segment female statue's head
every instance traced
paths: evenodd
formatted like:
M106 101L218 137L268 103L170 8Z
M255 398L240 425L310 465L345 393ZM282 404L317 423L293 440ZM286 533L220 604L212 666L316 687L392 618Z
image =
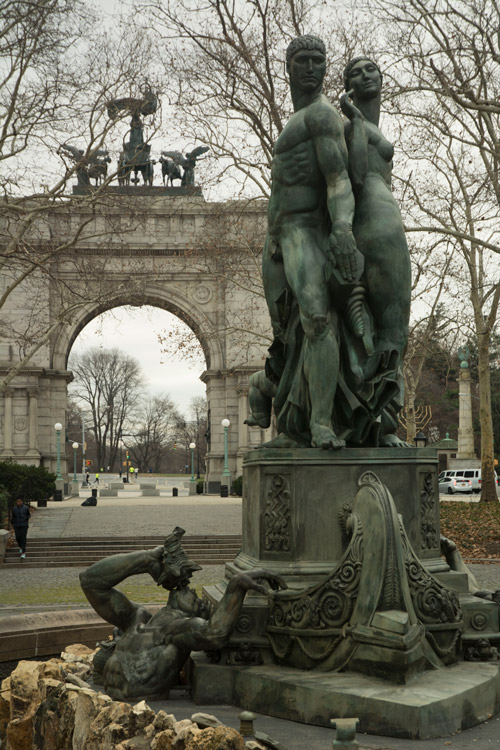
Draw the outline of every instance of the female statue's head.
M377 64L365 56L358 56L349 61L344 70L343 75L344 87L346 91L353 90L354 95L354 99L372 98L380 93L382 81L382 74Z

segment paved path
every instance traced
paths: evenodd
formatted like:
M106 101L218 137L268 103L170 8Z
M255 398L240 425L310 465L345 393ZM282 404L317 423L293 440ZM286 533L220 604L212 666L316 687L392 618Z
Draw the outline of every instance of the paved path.
M162 493L159 497L142 496L139 485L131 484L116 497L99 497L97 507L81 507L82 501L91 494L89 489L80 490L79 496L65 500L61 503L49 502L47 508L35 508L30 524L29 538L63 537L142 536L168 534L176 524L185 529L187 535L241 534L241 498L222 498L217 495L188 495L182 480L169 478L160 486ZM441 496L442 500L471 501L470 496ZM172 498L171 487L178 485L180 496Z
M49 502L46 508L34 508L30 522L27 549L29 558L29 539L53 537L79 537L83 538L137 536L156 536L169 534L176 525L185 529L187 535L232 535L241 533L241 498L221 498L215 495L198 495L188 496L186 489L182 497L172 497L170 492L157 497L142 497L138 485L131 485L116 498L99 498L97 506L81 507L81 502L90 494L88 490L80 490L80 496L59 502ZM2 569L0 576L0 616L59 608L69 609L82 604L49 605L45 604L32 604L30 600L34 587L48 591L78 585L78 575L85 568L71 567L58 568ZM193 585L205 585L221 580L224 576L224 565L209 565L193 575ZM23 604L2 606L2 595L13 590L26 592ZM133 577L133 585L151 588L152 580L148 574ZM180 490L182 483L171 480Z
M79 498L72 498L61 503L49 502L46 508L35 508L31 518L28 539L33 538L62 537L85 537L89 538L106 536L115 537L132 536L167 535L176 526L184 527L187 535L241 534L241 498L222 498L216 495L199 495L174 497L166 493L157 497L140 496L138 488L132 488L116 497L99 497L97 506L81 507L81 503L90 493L81 489Z
M425 740L405 740L358 733L355 738L359 744L359 750L449 750L500 750L500 718L496 716L482 724L452 736ZM263 732L280 741L287 750L331 750L336 731L325 727L307 725L258 714L254 726L255 730ZM189 718L198 710L217 716L224 724L238 729L240 708L230 706L212 705L196 706L184 691L173 689L167 702L147 702L156 712L162 709L175 715L178 720ZM332 719L335 712L332 708Z

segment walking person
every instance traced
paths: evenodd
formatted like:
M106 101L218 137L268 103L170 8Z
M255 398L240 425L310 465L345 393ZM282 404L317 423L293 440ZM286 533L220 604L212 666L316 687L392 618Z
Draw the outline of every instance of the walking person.
M97 485L99 485L99 473L96 473L95 476L95 480L94 484Z
M14 529L16 541L18 545L21 559L25 559L26 555L26 542L29 523L30 511L28 506L24 504L23 498L16 498L16 504L12 510L11 522Z

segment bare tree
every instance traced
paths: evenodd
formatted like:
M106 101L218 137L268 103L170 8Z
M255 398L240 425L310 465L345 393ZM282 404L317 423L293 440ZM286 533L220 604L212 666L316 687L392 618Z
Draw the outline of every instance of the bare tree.
M411 178L403 177L412 209L410 231L442 235L462 259L462 284L456 284L455 294L462 294L465 286L470 305L471 332L477 342L480 410L482 477L481 501L496 501L491 404L489 349L496 324L500 299L499 241L500 199L499 159L500 151L500 76L498 70L500 52L498 32L500 17L497 5L486 0L432 0L408 0L403 4L380 0L376 4L382 18L387 48L393 50L393 57L387 69L393 83L393 110L401 120L401 141L408 158L408 171L414 168Z
M70 388L72 396L85 416L96 443L97 463L99 468L115 465L122 433L132 432L127 426L135 424L135 411L142 392L141 388L143 379L139 363L134 357L124 354L119 349L102 350L98 348L91 348L82 354L71 357L70 364L75 379Z
M413 443L417 430L417 416L418 407L429 406L431 394L426 391L429 380L429 374L436 369L452 371L456 362L457 339L460 331L455 320L449 318L445 304L434 304L429 314L411 324L407 351L404 363L405 393L405 406L404 419L406 430L406 441ZM429 421L429 431L433 430L436 434L436 439L440 436L434 413ZM449 431L449 425L445 426Z
M292 111L284 63L286 45L297 35L313 33L324 38L330 51L328 60L329 66L325 88L335 100L339 97L343 62L351 56L362 35L368 47L370 25L359 17L353 26L354 13L344 9L330 9L320 0L255 0L237 3L230 0L189 1L185 0L154 0L139 6L139 12L149 17L151 26L161 38L158 48L159 57L171 74L166 86L170 102L175 108L181 136L193 142L202 141L218 159L212 163L212 179L220 187L223 181L229 185L233 196L241 191L246 196L265 196L269 194L272 147Z
M177 433L177 425L181 417L169 396L154 396L145 402L140 411L140 417L133 425L131 429L134 437L127 442L127 446L135 463L141 472L145 471L150 468L155 472L159 472L164 452L172 447L175 441Z
M2 364L1 391L51 339L57 327L74 316L79 307L88 303L88 297L94 289L99 301L104 302L97 266L74 254L73 248L81 242L100 242L112 230L95 219L104 213L103 192L114 175L113 169L103 183L76 196L71 193L72 184L80 170L110 142L115 143L121 128L119 114L109 115L106 104L110 99L126 95L137 95L149 74L153 81L151 52L146 32L135 39L131 33L97 33L98 20L89 7L76 0L45 0L38 2L0 0L0 12L3 22L0 32L0 263L0 306L4 347L0 354ZM67 289L59 273L60 263L73 265L82 279L88 274L87 296ZM34 302L24 321L14 318L18 297L30 298ZM63 161L57 154L62 144L70 144L74 151L81 150L81 159ZM42 292L48 285L58 300L58 312L50 314ZM136 224L136 212L131 211L130 229Z
M195 397L190 400L189 418L193 428L193 440L196 445L196 472L198 477L205 472L205 458L207 450L208 409L206 398L202 397Z

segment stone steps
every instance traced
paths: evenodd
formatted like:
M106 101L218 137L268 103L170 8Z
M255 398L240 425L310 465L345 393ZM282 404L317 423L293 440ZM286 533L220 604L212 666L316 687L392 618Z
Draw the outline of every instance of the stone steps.
M31 567L85 567L98 560L110 555L151 548L163 544L165 537L147 537L95 538L91 539L75 537L71 538L38 538L31 540L28 536L27 559L21 560L16 547L8 549L4 563L0 564L0 568ZM183 547L189 557L200 565L223 564L234 559L240 550L241 536L237 535L217 536L183 537Z

